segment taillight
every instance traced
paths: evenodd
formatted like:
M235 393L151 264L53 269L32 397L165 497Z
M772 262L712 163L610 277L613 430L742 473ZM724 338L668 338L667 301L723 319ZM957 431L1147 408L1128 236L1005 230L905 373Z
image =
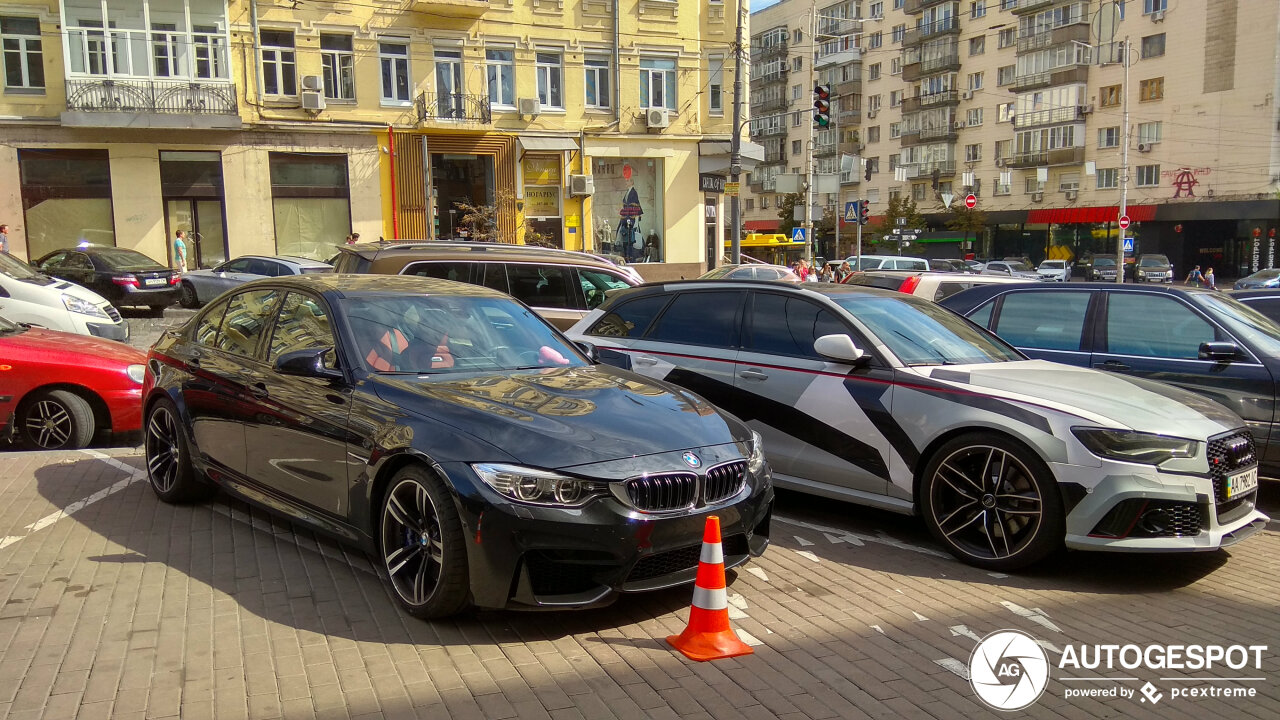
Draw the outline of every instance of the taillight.
M128 286L139 287L139 280L134 275L123 275L121 276L117 276L112 278L113 283L123 286Z
M906 278L899 287L897 291L907 294L912 294L921 282L921 275L914 275Z
M180 280L180 275L175 274L170 277L169 285L175 285L179 284Z

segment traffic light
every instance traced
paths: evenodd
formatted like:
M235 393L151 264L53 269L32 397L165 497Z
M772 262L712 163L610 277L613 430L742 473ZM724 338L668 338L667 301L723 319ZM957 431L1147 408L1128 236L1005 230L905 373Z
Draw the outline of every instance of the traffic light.
M814 86L814 126L820 128L824 128L830 126L830 86L819 84Z
M866 225L869 220L869 201L863 201L859 207L859 217L858 221L860 225Z

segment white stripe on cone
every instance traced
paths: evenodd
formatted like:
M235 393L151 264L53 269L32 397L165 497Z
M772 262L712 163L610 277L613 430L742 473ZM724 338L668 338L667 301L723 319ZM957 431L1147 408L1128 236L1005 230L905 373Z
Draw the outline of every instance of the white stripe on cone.
M716 611L723 610L727 610L728 606L727 597L727 592L725 588L713 589L708 589L695 585L692 605L700 609Z
M708 564L722 564L724 561L722 547L721 543L710 543L704 542L701 549L700 562Z

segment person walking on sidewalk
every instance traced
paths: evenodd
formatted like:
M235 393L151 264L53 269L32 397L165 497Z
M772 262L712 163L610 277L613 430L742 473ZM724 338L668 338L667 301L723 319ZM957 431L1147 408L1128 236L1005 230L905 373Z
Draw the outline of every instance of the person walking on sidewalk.
M187 261L186 234L184 230L177 230L173 244L173 260L179 274L187 274Z
M8 225L6 224L0 223L0 254L9 254L8 229Z
M1213 267L1206 268L1203 278L1203 282L1205 287L1216 290L1216 282Z

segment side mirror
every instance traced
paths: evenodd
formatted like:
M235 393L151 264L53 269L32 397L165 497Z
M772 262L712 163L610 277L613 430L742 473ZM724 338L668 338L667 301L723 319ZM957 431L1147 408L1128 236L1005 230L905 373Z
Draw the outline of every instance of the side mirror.
M288 352L279 356L273 366L275 372L285 375L335 380L340 380L345 377L340 370L329 368L324 365L324 356L334 348L328 347L321 347Z
M600 354L598 348L593 343L586 341L574 341L575 346L587 357L592 364L600 364Z
M819 355L838 362L853 364L860 364L866 357L864 351L856 346L851 338L844 334L833 334L818 337L814 343L814 349Z
M1198 351L1198 358L1204 360L1212 360L1220 362L1227 362L1236 359L1239 354L1239 347L1233 342L1205 342L1200 344Z

